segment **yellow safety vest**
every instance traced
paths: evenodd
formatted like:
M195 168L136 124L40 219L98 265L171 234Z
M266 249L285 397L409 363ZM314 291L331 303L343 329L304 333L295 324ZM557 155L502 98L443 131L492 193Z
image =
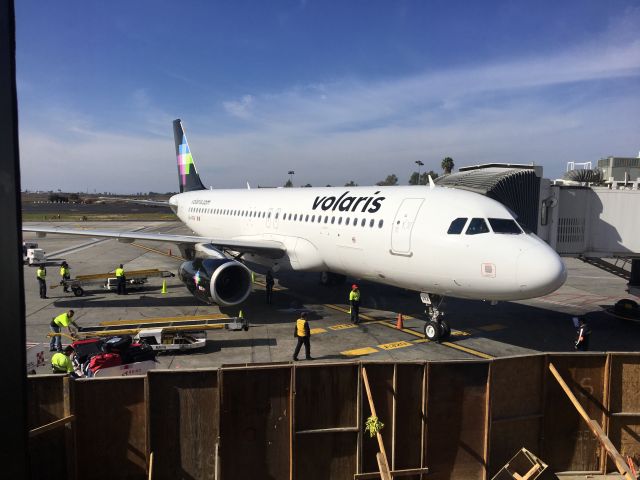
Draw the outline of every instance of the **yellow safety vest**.
M37 273L37 278L42 279L44 279L46 276L46 269L42 268L38 268Z
M60 270L60 275L63 277L69 273L69 269L65 268L66 267L61 267Z
M358 290L353 290L350 292L349 299L351 301L359 301L360 299L360 291Z
M124 276L124 269L122 268L117 268L115 271L116 278L117 277L119 277Z
M296 322L297 336L300 337L305 337L307 336L305 326L307 324L307 320L303 319L298 319Z
M66 312L54 318L54 323L60 326L61 327L68 327L70 323L74 322L69 317L67 312Z
M51 361L52 367L56 370L60 372L65 372L70 373L74 371L73 365L71 360L68 356L63 353L58 352L53 355Z

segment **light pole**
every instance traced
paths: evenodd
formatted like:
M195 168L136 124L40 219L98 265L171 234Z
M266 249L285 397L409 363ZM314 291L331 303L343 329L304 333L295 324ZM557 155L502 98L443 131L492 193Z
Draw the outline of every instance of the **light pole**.
M291 186L293 186L292 177L295 173L293 170L289 170L291 171L288 171L288 173L290 176L290 180Z
M421 183L421 168L424 164L422 161L418 160L418 161L413 162L417 164L419 168L418 175L418 185L422 184Z

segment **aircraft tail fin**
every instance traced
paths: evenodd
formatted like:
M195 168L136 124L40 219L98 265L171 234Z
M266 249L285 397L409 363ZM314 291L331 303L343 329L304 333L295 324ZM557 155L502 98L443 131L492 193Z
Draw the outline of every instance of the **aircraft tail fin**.
M188 145L187 139L180 119L175 119L173 123L175 145L179 176L180 188L180 193L198 190L204 190L205 188L202 183L196 169L194 161Z

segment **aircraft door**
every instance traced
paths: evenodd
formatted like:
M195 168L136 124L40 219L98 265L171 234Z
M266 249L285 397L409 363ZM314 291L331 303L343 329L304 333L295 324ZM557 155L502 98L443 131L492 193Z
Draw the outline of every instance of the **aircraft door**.
M425 199L420 198L411 198L403 200L394 218L391 239L391 252L395 254L404 255L411 255L411 235L418 212Z

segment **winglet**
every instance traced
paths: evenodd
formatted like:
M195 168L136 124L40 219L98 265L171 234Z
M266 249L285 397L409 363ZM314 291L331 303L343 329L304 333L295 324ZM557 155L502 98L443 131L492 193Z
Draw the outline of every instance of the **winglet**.
M428 175L430 189L431 189L435 188L435 184L431 176L432 175Z

